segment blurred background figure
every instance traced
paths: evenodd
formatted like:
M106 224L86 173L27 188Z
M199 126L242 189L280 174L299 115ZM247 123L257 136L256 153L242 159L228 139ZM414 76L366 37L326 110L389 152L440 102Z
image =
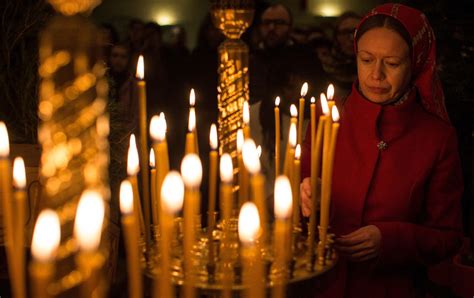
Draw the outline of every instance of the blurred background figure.
M131 51L132 57L136 55L136 53L137 53L142 50L143 45L144 31L144 22L138 19L132 19L129 23L128 28L128 32L127 41L129 42L129 46Z
M107 60L110 54L110 51L113 45L117 44L119 41L119 36L115 28L111 24L107 23L102 23L99 27L100 39L100 43L103 50L104 60Z

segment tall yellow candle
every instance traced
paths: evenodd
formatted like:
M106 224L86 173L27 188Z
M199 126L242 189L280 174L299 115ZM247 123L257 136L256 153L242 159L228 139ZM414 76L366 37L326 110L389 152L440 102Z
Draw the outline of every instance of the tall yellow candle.
M51 296L48 290L49 285L54 275L55 270L54 265L54 260L60 241L61 236L59 219L56 213L50 209L44 209L39 215L35 225L31 246L31 251L33 259L29 266L29 272L31 279L31 289L32 297L41 298L49 298Z
M216 217L215 216L216 205L217 179L217 163L218 155L217 150L218 146L217 129L216 125L212 123L210 130L210 147L211 149L209 153L209 175L208 198L208 229L209 257L209 263L214 263L214 245L212 245L213 241L213 232L214 230Z
M181 210L183 205L184 189L183 181L180 174L176 171L170 171L164 179L161 191L161 215L160 219L161 237L160 245L161 261L161 273L159 277L159 286L154 288L154 297L174 297L174 290L170 272L171 272L171 252L172 234L174 218L175 214Z
M155 227L158 223L158 219L157 202L158 204L157 197L157 187L155 161L155 153L153 148L151 149L150 150L149 158L150 170L150 182L151 200L152 222Z
M14 279L17 297L26 297L25 280L25 258L24 253L25 229L25 212L26 194L25 190L26 186L26 182L25 165L22 157L18 157L14 159L13 174L13 184L15 188L14 197L14 209L15 215L14 228L15 232L14 236L15 246L16 269L15 274L17 275Z
M150 243L151 238L150 233L150 188L148 166L149 165L148 158L147 126L146 95L146 84L144 78L144 73L145 73L143 56L140 54L138 61L136 74L137 80L139 107L139 117L140 139L140 166L142 170L141 173L142 194L145 233L145 236L147 247Z
M247 171L244 165L242 154L242 150L244 142L244 135L242 129L238 129L236 143L237 141L237 147L239 174L239 194L238 207L240 208L249 198L248 194L249 190L249 176Z
M120 190L120 209L123 217L121 218L125 244L127 261L128 284L129 292L129 297L142 297L143 292L142 287L142 283L139 248L138 241L138 227L134 215L133 217L134 201L132 186L129 181L126 180L121 183Z
M76 258L76 262L83 279L80 291L81 297L103 297L103 289L101 288L102 278L100 271L105 261L105 257L98 250L102 234L103 223L105 207L102 196L96 191L86 189L81 196L77 207L74 225L74 236L77 241L79 248L79 253Z
M198 154L197 148L196 145L196 133L195 135L196 127L196 117L195 110L194 108L190 108L189 112L188 123L188 133L186 134L185 153L186 154L191 154L193 153Z
M261 221L262 231L262 235L261 239L264 244L267 239L267 233L266 229L267 221L267 205L265 201L265 180L264 176L260 173L261 167L255 144L252 139L247 139L244 143L242 152L243 154L244 164L247 170L251 175L251 180L250 178L252 193L253 201L258 209L259 213L259 217Z
M297 143L300 144L302 143L303 125L304 119L305 99L304 97L306 96L308 89L308 84L306 81L302 86L300 93L301 96L299 100L299 115L298 126Z
M244 138L246 139L251 137L250 126L250 110L248 101L244 101L243 106L242 114L243 116L243 130Z
M300 194L301 160L300 161L301 155L301 147L299 143L296 147L292 179L292 193L294 194L293 207L293 226L296 230L300 228L300 199L299 201Z
M274 189L274 209L275 217L274 238L273 236L274 243L273 248L275 257L274 266L275 271L278 272L272 297L276 298L285 297L285 289L288 276L288 261L291 254L291 220L292 206L295 200L293 199L291 186L288 177L282 175L276 178Z
M195 244L196 232L195 230L197 223L195 222L196 218L199 214L200 203L199 192L199 188L202 178L202 165L199 157L195 154L187 154L183 159L181 166L181 172L185 187L184 210L184 233L183 237L184 247L184 274L185 276L184 293L187 298L195 296L193 285L195 284L195 275L194 271L192 250Z
M278 95L275 100L274 117L275 115L275 168L275 180L280 174L280 137L281 139L280 132L280 109L279 111L280 98Z
M221 179L220 192L221 210L223 233L223 237L220 250L223 264L223 297L231 297L231 293L233 274L230 252L231 250L231 243L230 239L231 235L230 228L230 220L232 213L232 192L233 170L232 158L228 153L224 153L221 157L220 162L220 175Z
M134 194L134 207L133 209L135 218L139 224L140 235L145 235L146 232L143 217L138 186L137 174L139 170L139 163L138 152L137 148L134 134L132 134L130 138L130 142L128 152L127 165L127 169L128 179L131 183Z
M291 119L290 120L290 128L288 133L289 135L287 144L285 152L285 158L283 168L283 174L289 177L291 176L291 172L290 168L292 163L289 161L293 159L294 153L295 152L290 152L291 146L292 148L291 144L294 144L293 149L295 148L297 141L297 122L298 124L297 116L298 114L297 109L295 105L291 105L290 108Z

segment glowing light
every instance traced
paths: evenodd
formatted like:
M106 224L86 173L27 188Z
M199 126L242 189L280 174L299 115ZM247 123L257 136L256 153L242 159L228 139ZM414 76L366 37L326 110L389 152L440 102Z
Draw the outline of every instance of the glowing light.
M175 14L172 11L168 10L160 10L160 12L156 15L155 20L159 25L164 26L176 24L177 20L177 18Z
M312 103L310 104L315 104L316 101L315 97L311 97L310 101Z
M327 89L327 99L329 100L333 100L335 91L334 88L333 84L329 84L328 88Z
M275 99L275 106L279 107L277 106L279 106L281 101L280 96L277 96Z
M291 123L290 125L289 136L289 142L291 147L294 148L295 148L297 141L297 128L295 123Z
M170 171L166 176L163 181L161 192L161 197L162 199L161 204L164 210L172 214L179 212L182 209L184 197L184 184L180 174L176 171Z
M197 154L187 154L183 159L181 165L181 172L184 183L186 187L195 188L200 186L202 178L202 165L200 160Z
M144 59L142 55L140 55L138 59L136 73L136 77L141 80L145 79L144 78Z
M258 156L260 159L262 152L262 148L259 144L256 149L257 151Z
M332 3L328 3L327 2L317 5L315 5L311 10L314 14L323 16L324 17L333 17L340 16L343 12L342 8L338 5Z
M290 107L290 112L291 118L292 116L294 118L298 116L298 111L295 105L293 103Z
M244 101L243 106L243 121L245 125L249 125L250 120L250 116L249 105L247 101Z
M220 177L223 182L228 183L232 183L233 177L233 167L232 160L231 156L227 153L225 153L221 156L220 161Z
M36 222L33 234L32 242L31 247L31 252L35 260L42 262L48 262L53 260L60 242L61 235L60 228L60 224L59 219L57 215L53 210L49 209L45 209L40 213Z
M242 153L244 164L247 170L252 174L257 174L260 170L261 167L260 162L258 155L256 146L253 140L251 139L246 139L243 145L242 152Z
M123 180L120 186L120 209L123 215L124 214L131 214L133 211L133 191L131 183L127 180Z
M150 122L150 126L149 131L150 129L150 134L153 140L156 141L160 142L165 140L166 136L166 121L162 112L159 116L153 116Z
M216 150L218 146L217 129L216 125L214 124L212 124L210 128L210 146L212 150Z
M324 93L321 93L320 98L321 105L323 113L326 115L328 115L329 111L329 107L327 102L326 97Z
M236 143L237 141L237 152L240 153L242 152L242 150L244 142L244 138L243 131L242 129L238 129L237 132Z
M10 151L9 144L9 138L7 129L5 123L0 121L0 158L4 158L8 157Z
M131 133L128 152L127 165L127 174L130 176L136 175L138 173L139 169L139 160L138 151L136 143L135 135Z
M104 217L104 203L102 197L98 192L90 190L86 190L81 196L78 204L74 226L74 235L81 249L85 251L93 251L98 248L100 241L103 221Z
M240 241L246 244L251 244L255 242L258 238L260 233L260 220L258 210L255 204L251 202L247 202L242 205L239 215L238 224L238 229L239 237Z
M196 124L196 118L195 109L191 107L189 111L188 126L188 131L191 132L195 130Z
M195 93L194 89L191 89L189 97L189 102L191 107L194 107L195 105Z
M289 217L291 213L292 209L292 194L290 182L288 178L283 175L279 175L275 181L274 194L274 204L275 208L274 209L275 217L280 219L284 219Z
M306 96L308 89L308 83L306 82L302 85L300 93L301 97L302 97Z
M296 147L295 152L295 159L299 160L301 157L301 146L299 143Z
M150 149L149 159L149 163L150 167L155 168L155 157L154 150L152 149Z
M339 121L340 117L338 110L336 106L333 106L332 109L332 118L334 122L335 122Z
M13 170L13 184L16 188L20 189L24 189L26 186L26 181L25 166L24 161L22 157L16 157L14 161Z

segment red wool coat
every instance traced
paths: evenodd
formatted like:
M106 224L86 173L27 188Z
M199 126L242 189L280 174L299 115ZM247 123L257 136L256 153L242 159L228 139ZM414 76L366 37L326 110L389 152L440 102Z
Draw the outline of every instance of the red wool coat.
M382 106L368 101L354 88L342 108L341 124L337 142L334 165L331 205L331 230L337 236L347 234L367 225L375 225L380 229L382 237L379 258L358 264L341 258L336 268L317 284L319 291L318 297L415 297L415 274L424 266L438 262L456 251L462 239L460 198L463 190L463 185L455 131L451 126L425 111L417 101L415 89L402 104ZM302 177L310 176L310 131L309 129L303 151L303 164ZM385 149L379 149L378 145L383 140L387 145Z

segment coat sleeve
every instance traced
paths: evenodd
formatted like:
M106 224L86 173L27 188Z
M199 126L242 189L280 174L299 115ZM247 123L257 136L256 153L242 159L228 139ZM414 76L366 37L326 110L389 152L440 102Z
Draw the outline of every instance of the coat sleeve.
M404 222L382 222L374 223L381 231L382 238L379 265L400 265L417 264L430 265L441 261L456 252L462 241L461 208L461 198L463 190L463 183L461 167L457 147L457 141L455 132L453 128L442 146L426 186L425 205L425 213L424 220L419 224Z

